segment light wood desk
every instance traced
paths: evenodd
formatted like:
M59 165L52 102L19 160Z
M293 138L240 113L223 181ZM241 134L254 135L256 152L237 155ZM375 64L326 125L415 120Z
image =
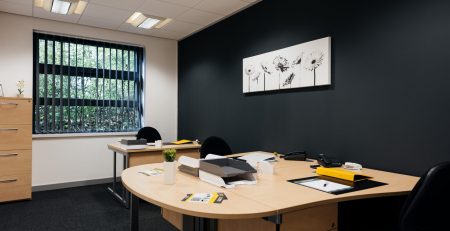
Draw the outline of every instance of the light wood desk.
M180 213L179 218L171 220L181 222L173 224L182 230L231 230L235 231L255 229L260 230L281 230L286 231L295 230L322 231L337 230L338 226L337 221L338 212L337 203L352 200L387 196L404 195L410 192L418 180L416 177L369 169L363 169L361 173L373 176L373 180L387 183L387 185L369 189L337 195L330 194L287 182L287 180L312 176L316 175L309 166L313 162L291 161L280 160L275 165L275 175L257 175L257 185L242 185L232 189L220 188L201 181L194 177L178 171L175 185L163 185L163 176L147 177L137 172L143 169L150 169L156 167L162 167L162 164L155 164L133 167L126 170L122 173L122 181L125 186L132 194L131 210L132 230L138 230L137 215L139 198L163 208L174 218ZM224 192L229 199L219 204L201 204L182 202L181 199L187 194L196 192Z
M146 164L153 163L159 163L163 162L163 158L162 151L168 149L177 149L177 157L182 156L180 155L189 156L195 158L199 158L200 156L199 150L202 145L196 144L166 145L164 145L161 147L148 146L144 149L134 150L130 150L124 149L120 143L116 142L117 143L108 144L108 149L113 151L113 181L112 188L108 186L108 191L120 202L126 207L129 208L129 194L126 190L122 190L121 194L118 193L116 185L117 184L116 161L116 154L118 153L124 156L123 163L123 169L126 169L130 167Z

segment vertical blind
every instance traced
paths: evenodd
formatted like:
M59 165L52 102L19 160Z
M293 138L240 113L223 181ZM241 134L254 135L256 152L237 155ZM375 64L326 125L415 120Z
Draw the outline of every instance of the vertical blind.
M143 86L143 48L134 46L53 35L42 33L34 33L34 115L33 132L37 134L111 132L135 131L141 127L143 110L141 97Z

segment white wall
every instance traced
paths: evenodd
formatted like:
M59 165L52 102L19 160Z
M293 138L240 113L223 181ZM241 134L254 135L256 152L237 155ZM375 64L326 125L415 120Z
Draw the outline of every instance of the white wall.
M146 62L144 118L145 125L157 128L160 132L164 140L175 140L177 136L177 42L173 40L150 37L116 31L28 17L0 12L0 80L7 96L16 96L16 82L24 79L26 84L25 97L32 97L33 67L33 49L32 42L33 29L37 30L104 40L143 45L146 50ZM70 138L57 138L33 139L33 186L97 179L112 177L112 153L106 149L106 144L117 140L118 137L75 137Z

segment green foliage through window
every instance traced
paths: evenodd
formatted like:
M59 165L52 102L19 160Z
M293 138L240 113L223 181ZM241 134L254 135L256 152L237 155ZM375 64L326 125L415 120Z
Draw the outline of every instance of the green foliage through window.
M141 127L142 109L141 96L142 92L143 49L139 47L51 35L39 33L34 33L35 66L34 71L34 133L38 134L59 133L108 132L135 131Z

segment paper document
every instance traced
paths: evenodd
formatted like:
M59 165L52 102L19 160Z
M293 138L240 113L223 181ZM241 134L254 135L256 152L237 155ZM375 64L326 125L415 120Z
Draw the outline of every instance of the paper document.
M273 160L275 159L275 155L271 153L267 152L250 152L250 153L240 157L238 159L246 160L248 162L256 162L269 160L269 161L273 159Z
M157 168L152 168L154 169L146 170L139 171L139 173L143 174L147 176L156 176L161 175L164 171L163 169Z
M312 179L312 180L300 182L298 183L301 185L312 188L329 193L338 191L343 190L350 189L353 187L333 182L327 180L319 179Z
M193 168L199 168L199 165L200 161L201 160L186 156L180 156L178 160L179 163L186 166Z
M223 200L227 200L228 199L224 193L219 192L216 192L212 193L195 193L187 194L186 197L185 197L181 200L187 202L202 203L214 203L218 204L222 203Z
M209 159L221 159L226 158L226 157L218 155L212 154L207 154L205 158L203 158L208 160Z
M147 145L123 145L123 143L120 147L123 149L128 150L136 150L145 149Z

